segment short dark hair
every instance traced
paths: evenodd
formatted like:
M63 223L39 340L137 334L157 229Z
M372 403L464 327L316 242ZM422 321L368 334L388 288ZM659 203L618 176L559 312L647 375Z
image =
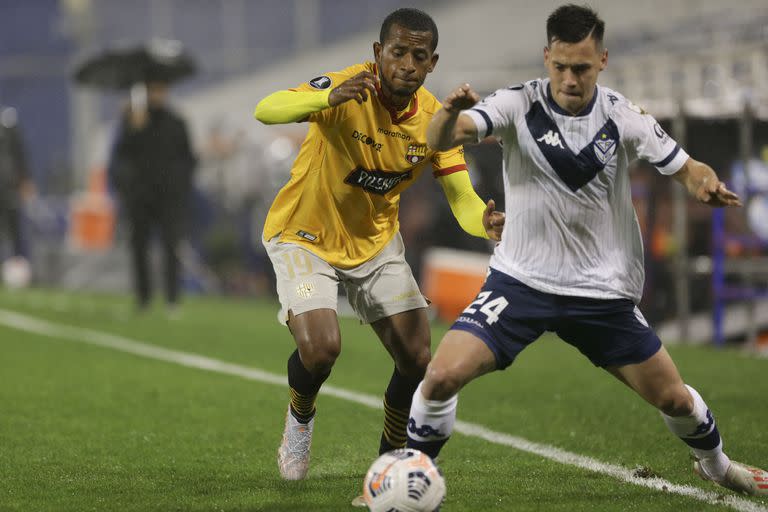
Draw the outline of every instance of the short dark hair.
M438 29L433 19L427 14L419 9L411 8L402 8L396 10L388 15L382 23L380 34L380 42L383 44L389 35L392 25L399 25L405 28L413 31L430 32L432 36L431 50L435 51L438 41Z
M596 11L587 5L566 4L557 8L548 18L546 26L547 32L547 46L551 45L556 40L568 43L578 43L590 35L596 42L598 47L602 46L605 27L604 21L600 19Z

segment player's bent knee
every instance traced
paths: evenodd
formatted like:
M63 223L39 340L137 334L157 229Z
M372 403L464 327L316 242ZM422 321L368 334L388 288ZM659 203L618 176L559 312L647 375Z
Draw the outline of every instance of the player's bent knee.
M456 371L430 364L427 369L424 381L422 385L422 393L427 400L445 400L458 393L464 382L460 375Z
M398 370L406 377L414 379L420 379L424 377L427 368L431 359L431 352L429 347L423 347L409 352L398 358L396 362Z
M302 361L308 371L314 374L322 374L330 371L341 352L341 341L337 336L331 335L313 335L311 339L295 339L299 348Z
M668 416L675 417L688 416L692 414L694 409L694 400L683 386L681 389L677 389L668 393L665 393L659 396L655 404L658 409Z

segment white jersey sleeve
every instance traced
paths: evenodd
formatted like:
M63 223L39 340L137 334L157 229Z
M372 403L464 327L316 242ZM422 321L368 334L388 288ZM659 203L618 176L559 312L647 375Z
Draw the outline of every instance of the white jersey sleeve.
M646 160L656 167L660 173L667 175L673 174L680 170L689 157L676 141L665 132L654 118L639 107L625 99L616 109L614 116L620 119L619 125L623 128L622 137L630 148L634 149L637 157Z
M524 91L524 85L517 85L495 91L478 103L471 109L463 111L462 114L468 115L474 122L477 128L478 141L490 136L494 136L499 139L505 138L507 132L515 130L515 117L527 111L528 100Z

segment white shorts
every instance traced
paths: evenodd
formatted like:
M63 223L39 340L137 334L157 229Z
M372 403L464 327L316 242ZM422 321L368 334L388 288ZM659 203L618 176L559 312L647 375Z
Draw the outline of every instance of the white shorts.
M281 307L279 318L283 323L287 322L289 309L295 315L317 309L337 309L338 287L340 282L344 284L349 302L362 322L368 323L406 311L427 307L427 302L421 293L404 256L404 248L401 236L398 232L379 254L370 260L352 269L340 269L331 265L304 247L296 244L278 242L276 237L263 243L272 262L276 276L277 290Z

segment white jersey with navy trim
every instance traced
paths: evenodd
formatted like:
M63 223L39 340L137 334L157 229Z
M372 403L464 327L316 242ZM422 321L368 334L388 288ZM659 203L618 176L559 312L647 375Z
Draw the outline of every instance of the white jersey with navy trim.
M598 85L591 103L576 117L562 110L551 97L548 79L538 79L497 91L463 114L469 115L477 126L479 139L492 135L501 140L503 149L506 222L501 242L496 247L489 265L536 289L553 294L598 298L630 298L637 304L641 298L644 279L643 248L640 229L631 199L628 165L637 158L649 160L662 174L675 174L689 157L673 139L664 132L654 118L613 90Z

